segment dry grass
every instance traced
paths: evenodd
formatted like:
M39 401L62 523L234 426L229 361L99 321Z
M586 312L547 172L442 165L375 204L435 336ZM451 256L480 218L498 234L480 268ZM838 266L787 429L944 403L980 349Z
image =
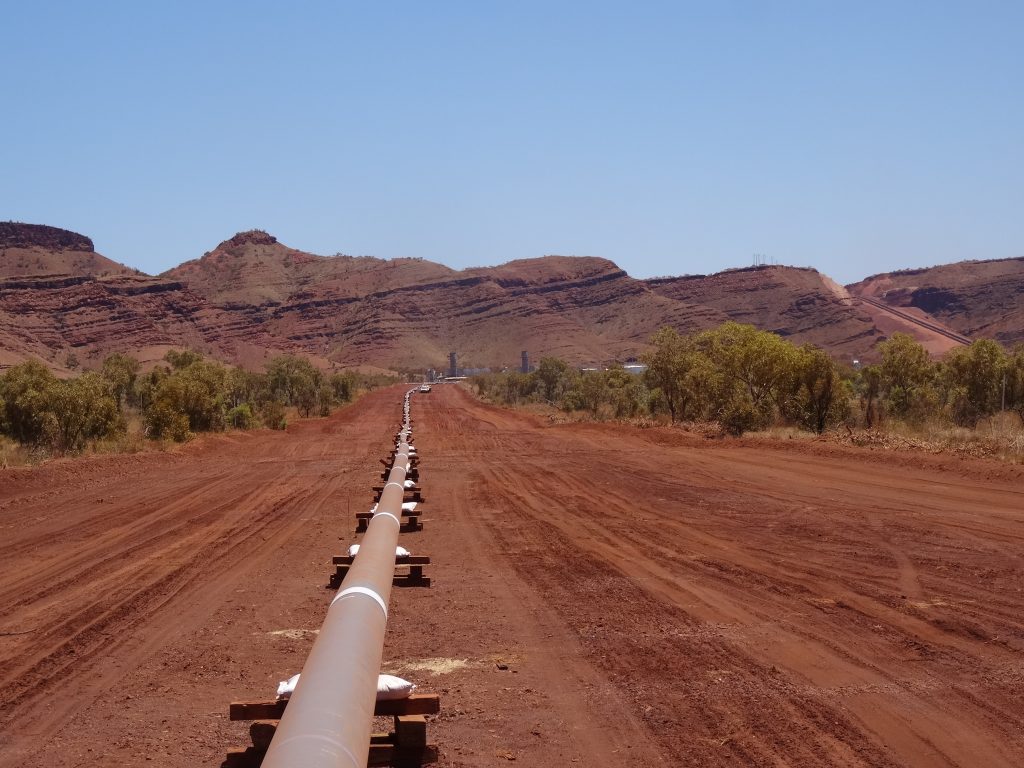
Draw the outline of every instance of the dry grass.
M38 463L46 457L5 437L0 436L0 469L30 466Z
M923 451L931 453L950 453L962 456L980 458L994 458L1015 463L1024 463L1024 427L1015 413L1005 412L981 421L974 429L954 426L937 419L918 425L910 425L898 422L886 424L882 429L863 430L837 436L840 441L852 444Z
M125 415L125 429L121 432L104 439L92 442L84 449L83 454L137 453L144 450L151 449L157 445L152 441L147 439L144 434L145 426L141 415L134 411L128 411Z

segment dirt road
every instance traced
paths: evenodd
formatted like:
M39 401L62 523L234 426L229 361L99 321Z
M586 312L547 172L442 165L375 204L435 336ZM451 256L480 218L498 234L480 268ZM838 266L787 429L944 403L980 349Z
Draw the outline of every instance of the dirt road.
M432 557L433 588L394 591L385 666L442 695L443 713L430 728L446 766L563 765L1011 766L1024 764L1024 485L1018 471L996 465L818 447L701 441L667 429L638 430L615 425L560 425L482 405L453 386L414 398L417 444L422 456L425 531L403 535L403 546ZM89 459L0 474L0 766L217 765L226 748L245 743L245 728L225 719L229 700L271 696L277 681L300 669L331 594L324 589L330 557L353 541L351 515L365 508L400 410L401 387L371 394L331 419L297 424L285 434L256 433L205 439L177 453Z

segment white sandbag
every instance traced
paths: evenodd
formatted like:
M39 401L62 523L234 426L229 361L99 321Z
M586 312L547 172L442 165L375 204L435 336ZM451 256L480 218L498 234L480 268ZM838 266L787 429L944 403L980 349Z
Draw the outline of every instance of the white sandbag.
M277 690L277 700L288 699L293 692L301 676L297 674L286 680L279 683Z
M416 483L415 481L411 480L405 480L404 482L404 486L406 489L410 489L415 487Z
M378 675L376 700L381 701L402 699L407 698L412 694L416 687L413 683L391 675ZM294 691L300 678L300 674L296 674L287 680L280 682L277 691L277 700L288 699Z
M408 698L416 688L415 684L394 676L388 675L379 675L378 679L376 700L379 701L394 700Z
M404 502L402 505L402 511L411 512L415 511L418 502Z
M412 554L408 550L400 546L396 546L396 557L400 558L404 557L408 557ZM348 557L355 557L360 549L360 544L353 544L348 549Z

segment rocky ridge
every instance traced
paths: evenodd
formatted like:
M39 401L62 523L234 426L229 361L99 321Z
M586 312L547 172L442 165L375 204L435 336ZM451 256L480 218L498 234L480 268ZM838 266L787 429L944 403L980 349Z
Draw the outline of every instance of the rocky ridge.
M913 309L934 318L966 336L994 338L1008 345L1024 342L1024 257L997 260L967 261L927 268L904 270L872 276L848 287L853 295L873 298L893 306Z
M59 370L71 354L90 367L112 351L127 351L152 363L173 346L189 346L228 361L257 367L270 355L286 351L308 354L324 366L444 367L449 349L457 350L465 366L517 365L520 350L527 349L534 359L553 354L582 365L630 359L642 353L651 334L666 324L691 332L731 320L751 323L800 343L814 343L843 358L866 357L889 332L856 296L858 291L897 290L898 297L934 295L937 282L905 290L894 276L886 283L876 276L873 290L858 284L848 291L813 269L773 266L731 270L719 274L637 280L605 258L548 256L459 271L426 260L317 255L290 248L260 229L236 234L209 252L156 277L144 275L96 254L89 239L57 228L12 223L0 228L0 366L37 356ZM960 304L980 301L981 287L964 288ZM923 286L933 293L913 293Z

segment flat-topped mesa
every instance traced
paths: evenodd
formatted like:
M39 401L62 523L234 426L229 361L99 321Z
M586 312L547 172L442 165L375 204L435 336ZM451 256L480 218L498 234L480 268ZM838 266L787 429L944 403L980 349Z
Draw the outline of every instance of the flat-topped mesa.
M278 243L277 238L262 230L254 229L235 234L233 237L219 244L215 250L219 250L251 244L256 245L270 245Z
M50 250L66 250L90 252L94 251L93 241L86 236L67 230L50 226L9 221L0 223L0 249L41 247Z

